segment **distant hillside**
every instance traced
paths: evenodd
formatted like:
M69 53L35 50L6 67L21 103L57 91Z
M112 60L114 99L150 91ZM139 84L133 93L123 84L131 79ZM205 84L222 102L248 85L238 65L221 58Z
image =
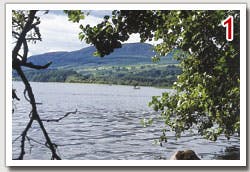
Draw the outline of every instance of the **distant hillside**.
M72 68L82 66L122 66L126 65L147 64L152 64L151 57L157 54L153 51L153 47L151 44L141 43L130 43L128 44L124 44L121 48L117 49L109 55L102 58L94 56L92 55L96 50L94 46L93 46L70 52L52 52L39 55L35 55L28 58L28 61L32 62L35 64L45 64L50 61L52 61L52 64L50 68L67 67ZM161 58L160 64L176 63L176 60L173 60L171 53L169 56Z
M176 81L176 77L182 72L178 66L178 62L173 59L173 55L171 53L167 56L161 58L160 62L153 63L151 59L155 54L152 45L144 43L132 43L128 44L124 44L122 48L116 50L109 55L102 58L93 56L93 53L97 50L93 46L70 52L53 52L32 56L28 58L28 61L37 64L42 65L46 64L50 61L52 61L52 65L48 69L44 70L25 69L25 74L30 81L45 82L67 82L90 83L116 84L123 85L141 85L150 86L169 87ZM20 80L16 72L13 72L13 80Z

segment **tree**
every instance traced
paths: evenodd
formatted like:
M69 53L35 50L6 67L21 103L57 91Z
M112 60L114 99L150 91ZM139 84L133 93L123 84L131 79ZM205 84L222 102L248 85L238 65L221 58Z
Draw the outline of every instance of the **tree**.
M66 117L71 113L75 113L78 111L72 112L67 112L64 116L57 119L49 119L45 120L41 119L37 110L35 97L33 93L32 88L22 68L23 67L39 70L48 68L52 64L49 62L43 66L39 65L36 65L32 63L27 61L28 51L29 51L28 46L28 42L35 43L37 41L41 41L41 36L40 31L38 27L41 21L37 14L39 12L36 10L27 11L17 10L19 11L12 10L12 36L16 41L12 53L12 69L15 70L20 77L25 86L24 96L31 106L31 110L29 114L30 119L24 130L22 132L20 136L16 138L13 142L21 138L21 150L19 156L15 159L21 160L24 158L25 152L25 145L26 141L36 141L28 136L28 132L32 125L35 120L38 123L46 141L43 145L47 147L51 152L51 159L61 160L61 158L58 154L56 149L58 145L52 142L44 126L43 121L49 122L53 121L57 122ZM79 19L83 19L83 14L78 11L69 12L68 13L69 17L72 21L76 21ZM12 98L15 99L20 100L16 94L15 89L12 89ZM79 18L72 18L69 16L76 13ZM42 11L39 13L48 13L48 11ZM14 109L12 112L14 113Z
M221 10L213 11L201 11L197 10L189 11L181 10L164 11L150 10L143 11L127 10L116 10L112 12L112 16L105 16L103 21L94 27L79 25L82 30L79 34L79 38L96 47L97 51L95 54L102 57L113 52L114 49L122 46L122 42L128 40L130 35L134 33L139 33L142 42L149 40L162 40L162 43L155 46L155 50L159 54L153 58L156 60L175 49L176 51L175 55L177 59L181 60L181 67L183 72L178 78L173 87L176 91L176 94L163 93L161 97L153 97L152 101L149 103L156 111L160 111L166 125L162 132L164 133L168 127L176 133L176 137L180 137L182 132L196 128L199 134L210 140L216 140L219 135L225 135L228 139L235 133L239 134L240 122L240 59L240 35L239 24L240 16L239 11L225 11ZM220 23L230 15L234 17L234 41L228 42L225 37L225 29ZM159 141L166 141L167 137L163 134Z
M56 144L52 143L52 142L49 136L37 111L35 98L31 87L21 67L24 66L35 69L44 69L48 67L51 63L49 63L44 66L38 66L31 63L27 62L28 48L28 41L33 41L33 42L41 40L41 35L38 26L40 23L40 18L36 16L37 11L33 10L34 11L12 11L12 33L13 37L17 40L12 53L12 67L18 74L21 78L25 86L24 95L28 94L29 99L27 99L30 103L32 107L30 114L30 119L26 127L20 136L21 136L21 151L19 157L16 159L22 160L25 154L25 143L26 139L30 139L27 137L27 133L35 119L37 121L43 133L46 140L47 147L50 149L52 154L51 159L62 159L57 155L56 148ZM23 46L23 52L21 49ZM21 51L23 54L21 55Z

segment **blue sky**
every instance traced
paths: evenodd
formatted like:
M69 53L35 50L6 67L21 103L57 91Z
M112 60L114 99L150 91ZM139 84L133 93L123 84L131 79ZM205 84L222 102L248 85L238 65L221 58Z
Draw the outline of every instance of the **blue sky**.
M41 15L41 23L39 26L42 37L42 41L35 44L29 44L29 56L48 52L63 51L71 51L78 50L82 48L90 46L84 42L81 42L78 38L78 34L80 31L79 27L79 23L75 23L69 22L67 16L61 11L51 11L45 15ZM91 13L85 19L80 22L84 25L90 24L92 27L102 21L104 15L111 14L111 11L88 11ZM127 42L127 43L136 42L140 41L138 34L133 34Z

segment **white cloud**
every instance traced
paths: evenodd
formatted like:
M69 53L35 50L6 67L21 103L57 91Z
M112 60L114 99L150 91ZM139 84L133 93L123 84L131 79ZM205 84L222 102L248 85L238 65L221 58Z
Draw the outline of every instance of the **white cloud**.
M29 47L30 52L29 55L33 55L38 54L54 51L72 51L81 49L81 48L89 46L85 42L81 42L78 38L78 34L80 31L79 27L79 23L73 23L69 21L66 15L50 14L49 12L49 14L41 16L41 24L39 25L41 34L42 35L42 39L41 43L40 41L35 44L30 44ZM83 20L83 25L90 24L91 26L95 25L101 21L102 19L97 17L91 16L87 16L85 20Z
M129 43L140 42L140 38L139 34L131 34L129 38L125 43Z
M42 39L41 43L40 41L35 44L30 44L29 47L29 56L48 52L63 51L71 51L78 50L85 47L90 46L84 42L81 42L78 38L78 34L80 31L79 27L79 23L73 23L69 21L68 20L67 16L62 13L48 13L50 14L42 15L41 18L41 24L39 25L41 34L42 35ZM109 13L106 11L100 11L103 13L97 14L93 13L93 15L86 16L84 20L81 23L84 25L88 24L92 26L93 26L99 23L103 20L100 16L100 14ZM124 43L127 43L140 42L140 39L139 34L132 34L129 40ZM147 43L155 44L156 42L152 41Z
M140 42L140 36L137 32L137 34L134 34L130 35L129 41L128 39L125 43L129 43ZM157 41L152 40L152 41L147 40L146 43L148 43L154 45L161 43L162 43L163 40L161 39Z
M106 15L111 15L112 13L112 11L108 10L87 10L86 12L88 13L89 11L90 15L97 17L101 17L102 18Z

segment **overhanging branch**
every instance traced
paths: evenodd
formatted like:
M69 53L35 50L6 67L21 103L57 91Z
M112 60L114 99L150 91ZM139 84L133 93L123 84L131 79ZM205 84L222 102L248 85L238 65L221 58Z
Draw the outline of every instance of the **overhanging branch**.
M27 59L28 51L28 46L26 38L23 42L23 53L22 62L25 63L26 63Z
M63 116L57 119L41 119L42 121L51 122L58 122L63 119L67 117L68 115L72 114L76 114L77 113L77 109L73 112L68 112Z
M27 132L31 126L33 120L36 120L38 123L42 131L47 143L49 148L51 151L52 155L52 159L61 160L61 159L57 154L55 147L55 145L51 140L38 113L37 111L35 98L31 87L30 84L22 70L21 67L17 67L16 70L18 74L21 78L24 84L28 94L30 101L29 101L32 107L32 109L30 117L30 121L26 128L22 134L21 146L22 148L19 158L23 158L24 154L25 154L24 150L25 140L27 133Z
M34 20L36 12L38 11L35 10L31 10L28 16L28 19L26 23L23 28L22 33L21 31L20 35L19 39L18 39L16 44L12 52L12 59L14 62L17 57L17 55L22 45L24 40L25 40L26 35L30 30L31 27L30 27L32 24Z
M25 97L30 104L32 108L32 109L29 115L30 119L24 130L21 135L21 151L18 158L17 159L21 160L24 158L25 152L25 142L27 139L30 143L30 139L27 136L27 134L32 125L33 121L37 121L46 141L46 145L50 150L52 154L51 159L61 160L60 156L58 155L56 150L57 146L56 144L52 142L49 136L39 115L37 110L35 98L33 93L32 88L21 67L23 66L35 69L44 69L48 68L51 64L53 62L50 62L45 65L35 65L31 62L27 63L28 47L27 41L26 37L28 32L29 32L33 29L38 36L38 38L40 38L39 27L35 27L40 24L39 20L35 15L37 11L35 10L30 10L27 18L25 17L23 22L25 23L23 28L21 32L17 38L17 40L16 44L13 49L12 54L12 68L16 70L21 79L25 86L25 88L24 93ZM22 56L19 54L22 46L23 46L23 54ZM12 97L13 95L16 99L18 98L13 90L12 91ZM34 23L33 23L35 19L38 20ZM14 33L12 34L16 35L18 34ZM27 92L27 96L26 98L26 94ZM16 140L15 138L14 143Z
M24 63L21 65L27 67L40 70L41 69L45 69L49 67L52 63L53 62L50 62L45 65L34 65L33 63L29 62L28 63Z

